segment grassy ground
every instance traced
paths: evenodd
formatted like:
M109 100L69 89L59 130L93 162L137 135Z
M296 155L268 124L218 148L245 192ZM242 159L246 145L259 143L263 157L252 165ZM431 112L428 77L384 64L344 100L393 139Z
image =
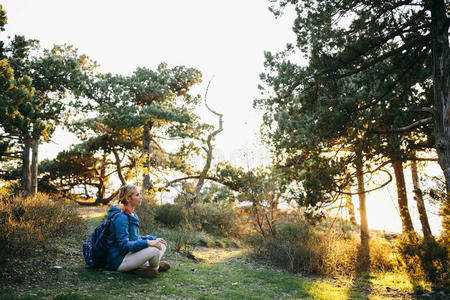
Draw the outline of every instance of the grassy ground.
M395 298L412 299L412 288L406 277L386 274L355 280L348 278L332 278L304 277L284 272L265 265L256 263L249 258L248 250L232 248L195 248L192 253L201 261L197 262L175 252L170 247L164 258L171 263L172 267L167 273L160 273L157 278L151 279L141 278L135 275L103 270L93 270L85 268L81 248L82 237L73 237L57 241L57 250L44 251L37 259L23 260L0 265L0 299L172 299L391 299ZM102 220L102 213L88 212L88 228L86 235ZM385 276L392 276L390 280L386 280Z

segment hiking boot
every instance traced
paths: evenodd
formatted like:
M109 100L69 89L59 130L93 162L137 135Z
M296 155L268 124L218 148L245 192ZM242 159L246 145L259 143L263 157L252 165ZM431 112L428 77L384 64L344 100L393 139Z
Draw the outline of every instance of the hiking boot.
M153 269L155 268L147 267L141 267L137 269L132 271L133 273L138 275L142 277L151 278L153 278L157 276L158 274L158 270Z
M167 262L160 262L158 271L161 272L165 272L170 269L170 264Z

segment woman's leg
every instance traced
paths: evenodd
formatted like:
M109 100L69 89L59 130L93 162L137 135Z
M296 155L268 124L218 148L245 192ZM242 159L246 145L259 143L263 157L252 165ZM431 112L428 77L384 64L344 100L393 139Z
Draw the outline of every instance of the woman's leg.
M159 251L159 255L156 255L150 258L148 261L149 266L155 269L156 270L158 270L160 261L166 250L166 246L163 244L161 244L161 250Z
M154 247L149 247L141 250L137 252L129 252L125 257L118 269L118 271L125 272L133 270L143 265L148 261L150 267L154 268L156 270L158 269L160 260L164 253L166 249L165 245L161 245L162 251Z

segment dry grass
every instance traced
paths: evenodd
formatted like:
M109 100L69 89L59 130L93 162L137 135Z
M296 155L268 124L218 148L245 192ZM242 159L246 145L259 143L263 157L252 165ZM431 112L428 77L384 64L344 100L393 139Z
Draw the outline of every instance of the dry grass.
M356 233L349 236L333 230L321 230L306 223L301 223L293 224L278 224L276 236L263 237L259 236L254 236L251 242L259 256L267 257L273 263L290 271L305 274L326 275L331 276L340 275L355 276L358 268L358 250L360 243L359 237ZM394 271L398 266L394 247L388 240L381 238L372 238L369 243L370 249L370 269L373 271Z

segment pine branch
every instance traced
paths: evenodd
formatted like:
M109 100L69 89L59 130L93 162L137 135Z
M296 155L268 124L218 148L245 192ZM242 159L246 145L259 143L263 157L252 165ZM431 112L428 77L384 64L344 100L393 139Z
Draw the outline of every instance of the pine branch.
M356 74L369 68L380 62L381 62L394 55L403 52L403 50L408 49L413 46L421 44L430 39L430 36L424 36L414 40L402 45L401 47L395 49L375 58L359 67L353 70L343 74L337 76L329 75L325 77L327 78L340 79ZM326 70L321 72L323 74L329 72L329 71L338 69L339 67L334 68Z
M432 123L434 118L430 117L429 118L423 119L415 122L409 125L402 127L390 130L372 130L368 131L368 133L375 134L384 134L401 133L408 132L420 126Z

